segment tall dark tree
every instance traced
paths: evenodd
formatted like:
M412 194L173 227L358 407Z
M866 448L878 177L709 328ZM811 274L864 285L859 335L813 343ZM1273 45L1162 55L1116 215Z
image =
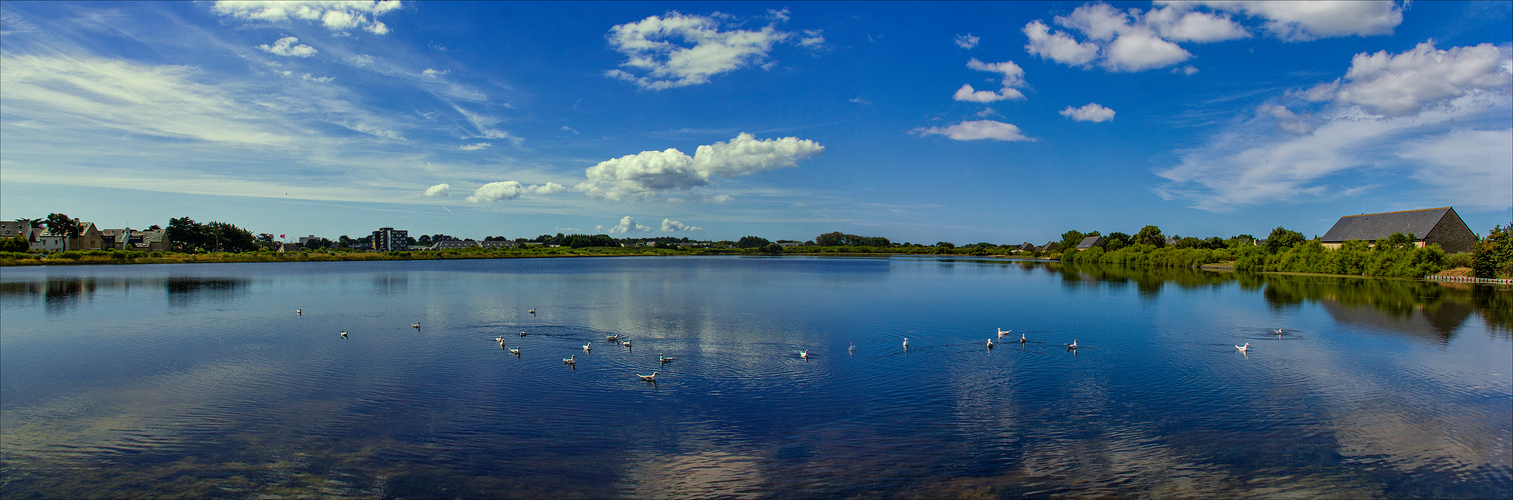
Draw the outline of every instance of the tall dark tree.
M46 224L48 231L56 235L63 235L67 240L71 240L79 236L83 228L82 224L78 221L64 214L58 213L53 213L48 215ZM66 243L64 248L67 249Z

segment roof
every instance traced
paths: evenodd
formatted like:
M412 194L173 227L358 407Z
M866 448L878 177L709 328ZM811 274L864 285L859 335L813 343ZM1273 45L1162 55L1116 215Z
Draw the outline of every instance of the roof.
M1103 242L1101 236L1088 236L1083 239L1076 247L1078 249L1085 249L1090 248L1099 244Z
M1352 240L1373 241L1384 239L1395 233L1411 234L1420 241L1426 236L1448 215L1453 213L1453 208L1449 207L1438 208L1344 216L1319 240L1323 242L1343 242Z

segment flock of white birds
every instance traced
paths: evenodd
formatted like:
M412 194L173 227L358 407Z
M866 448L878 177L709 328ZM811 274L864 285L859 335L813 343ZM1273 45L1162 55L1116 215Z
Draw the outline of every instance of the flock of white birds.
M622 334L606 335L606 340L612 344L617 343L628 349L633 348L632 339ZM493 339L501 348L518 357L521 353L521 346L508 347L504 336L500 336ZM660 372L654 371L651 375L635 374L643 381L655 383ZM1075 352L1081 348L1075 338L1071 343L1064 344L1068 351ZM659 364L666 364L676 359L659 352L658 357ZM1250 342L1243 345L1235 345L1237 352L1244 354L1248 357ZM576 366L576 354L562 360L564 364ZM1001 339L1013 331L1000 328L997 331L997 337ZM799 350L799 357L807 361L810 357L809 350ZM989 338L986 343L986 348L991 351L996 345L993 338ZM1023 332L1018 342L1023 346L1030 342ZM584 353L590 353L592 349L592 341L582 346ZM857 348L854 342L849 344L847 351L854 355ZM902 347L906 352L910 346L908 338L904 338L902 342ZM1283 329L1277 329L1271 333L1279 337L1285 334ZM345 330L341 330L339 335L344 339L349 338L349 333ZM410 325L417 330L421 329L421 322L417 322ZM536 307L526 311L533 316L537 314ZM528 336L528 331L521 331L518 336L523 337ZM296 314L302 316L302 309L296 309Z

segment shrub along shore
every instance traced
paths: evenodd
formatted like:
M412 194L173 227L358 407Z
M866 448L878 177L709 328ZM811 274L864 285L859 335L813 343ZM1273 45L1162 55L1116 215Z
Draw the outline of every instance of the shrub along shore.
M560 257L698 255L951 255L1029 258L1133 267L1199 268L1214 264L1240 272L1312 273L1377 277L1420 278L1448 269L1471 268L1479 278L1513 278L1513 229L1495 228L1488 237L1477 243L1473 251L1447 255L1436 245L1416 247L1412 235L1394 234L1374 245L1354 240L1333 249L1278 226L1261 245L1245 234L1228 240L1184 238L1177 244L1166 247L1157 227L1149 226L1135 236L1111 233L1108 246L1077 251L1074 244L1090 234L1068 231L1060 244L1032 251L985 243L957 247L944 241L935 245L895 244L883 238L869 238L830 232L805 245L785 247L754 237L743 238L738 246L695 247L685 248L634 246L525 246L509 248L476 247L441 250L370 252L347 249L316 249L288 252L264 250L233 253L94 250L51 253L0 252L0 266L58 265L417 260Z

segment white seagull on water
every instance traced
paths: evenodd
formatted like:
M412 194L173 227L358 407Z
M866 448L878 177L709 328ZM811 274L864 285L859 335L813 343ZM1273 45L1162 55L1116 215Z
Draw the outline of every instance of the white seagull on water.
M1072 344L1066 344L1069 349L1078 349L1078 342L1075 338Z
M650 375L643 375L637 374L641 379L642 381L651 382L656 382L656 379L659 372L655 372Z
M988 350L989 348L989 350L993 349L995 345L992 339L991 338L987 340L986 346Z
M902 344L903 348L907 350L909 346L908 338L904 338Z
M1248 353L1248 348L1249 344L1248 342L1243 345L1244 346L1238 345L1235 346L1238 352L1247 353Z
M591 351L591 342L582 346L583 350L587 353Z
M807 350L801 350L800 355L801 358L807 360L809 355Z
M566 364L575 365L575 361L576 355L573 355L569 358L564 358L562 363Z
M997 334L999 338L1003 337L1012 332L1012 330L1004 330L1001 328L997 328Z
M659 354L659 359L660 363L665 363L673 361L676 358L670 357L668 357L660 353Z
M345 339L346 338L348 338L348 332L344 330L343 329L340 333L341 337Z
M520 347L516 346L518 347L508 349L511 354L518 356L520 355Z

